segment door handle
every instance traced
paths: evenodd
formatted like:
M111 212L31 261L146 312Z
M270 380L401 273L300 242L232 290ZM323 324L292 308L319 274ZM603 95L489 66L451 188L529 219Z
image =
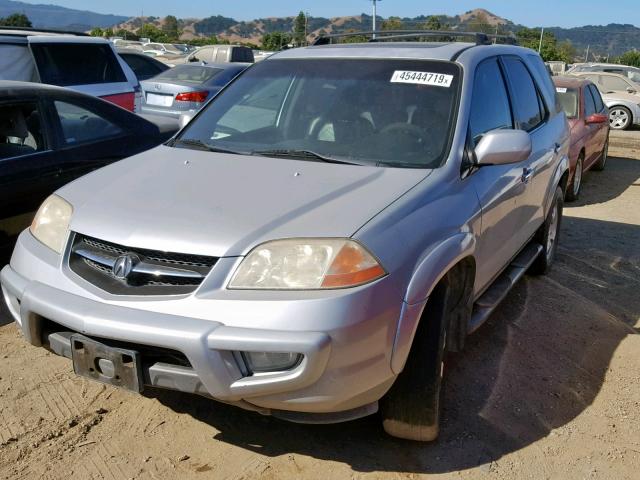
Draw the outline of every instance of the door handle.
M555 143L554 148L554 153L558 154L557 153L559 152L561 145L557 143Z
M529 181L533 175L535 169L526 167L524 168L523 169L523 173L521 179L521 181L525 184L529 182Z

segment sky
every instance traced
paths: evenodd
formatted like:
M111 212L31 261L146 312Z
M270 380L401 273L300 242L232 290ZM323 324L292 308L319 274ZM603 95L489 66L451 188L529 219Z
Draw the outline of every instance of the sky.
M378 4L378 15L385 17L391 16L410 17L421 15L440 14L456 15L475 8L484 8L497 15L527 26L552 26L571 27L587 25L605 25L609 23L628 23L640 26L640 0L618 0L607 2L599 0L451 0L447 2L424 0L380 0ZM371 0L229 0L190 0L184 1L164 0L23 0L27 3L50 3L76 9L130 16L139 16L143 10L145 15L164 16L171 14L179 18L195 17L200 18L216 15L221 15L239 20L251 20L257 18L273 16L292 16L303 10L314 16L328 17L371 13Z

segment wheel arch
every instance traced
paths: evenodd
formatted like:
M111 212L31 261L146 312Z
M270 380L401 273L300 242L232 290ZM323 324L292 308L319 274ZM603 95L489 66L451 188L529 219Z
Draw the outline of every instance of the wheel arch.
M396 330L391 359L391 367L394 373L399 374L404 367L412 345L419 324L424 315L425 308L436 288L449 280L454 271L457 277L459 271L464 271L465 287L472 294L475 281L476 267L475 250L476 242L474 237L469 233L461 233L449 239L433 249L418 262L408 286ZM453 330L453 335L447 343L453 351L461 349L466 333L466 325L455 324L451 326Z

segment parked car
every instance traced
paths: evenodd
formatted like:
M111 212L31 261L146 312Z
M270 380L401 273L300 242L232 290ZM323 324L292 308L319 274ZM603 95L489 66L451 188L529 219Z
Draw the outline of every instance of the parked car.
M30 81L61 86L101 98L131 111L137 111L140 101L140 85L133 72L123 60L118 57L112 44L104 39L80 35L13 27L0 27L0 80Z
M640 123L640 106L638 103L638 98L634 95L629 94L622 92L613 92L615 93L602 94L602 98L609 110L610 128L616 130L625 130L634 125L639 127Z
M547 61L549 62L545 62L551 72L553 76L563 75L565 72L567 67L565 62L561 61Z
M248 47L237 45L208 45L200 48L189 54L185 59L186 63L191 62L224 63L233 62L246 63L254 63L254 57L253 50Z
M640 68L625 65L602 63L584 63L575 66L571 69L567 71L567 74L594 72L601 72L619 74L625 76L630 80L637 84L640 84Z
M622 92L637 96L640 103L640 93L638 90L639 86L625 76L613 73L597 72L575 72L570 75L588 79L595 84L602 94L618 92Z
M572 201L577 199L581 190L583 174L590 169L603 170L607 161L609 129L609 113L596 86L590 81L572 77L553 77L560 103L568 119L571 130L571 135L569 157L570 163L569 186L566 191L565 200Z
M177 130L177 126L161 129L149 121L100 99L62 88L25 82L0 81L0 237L5 239L17 233L30 223L33 213L44 199L58 188L76 178L97 168L151 148L168 139Z
M179 65L158 75L151 79L141 82L143 97L142 112L170 116L178 118L183 113L200 109L205 103L209 99L251 64L227 63L225 64L191 64Z
M144 54L125 49L118 49L118 55L124 60L134 73L139 82L149 79L169 69L170 67L164 63Z
M521 47L489 44L480 37L478 43L372 43L296 48L279 53L245 71L217 95L170 143L99 170L62 188L43 203L30 229L21 233L10 264L2 269L0 280L8 307L28 342L72 359L76 374L138 392L151 386L201 394L245 408L296 422L326 423L350 420L380 411L387 433L415 440L433 440L437 435L446 352L463 348L467 334L477 330L524 272L543 273L553 264L569 170L569 131L565 113L557 107L555 88L538 53Z
M148 43L143 45L143 51L157 52L158 55L172 56L175 55L183 55L185 52L178 48L174 44L164 43Z

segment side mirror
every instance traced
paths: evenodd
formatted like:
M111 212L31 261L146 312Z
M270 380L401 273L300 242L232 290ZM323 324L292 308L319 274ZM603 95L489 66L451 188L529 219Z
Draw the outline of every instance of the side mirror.
M634 94L638 92L634 89L630 87L629 86L626 90L626 92L630 94Z
M589 116L585 119L586 124L600 124L608 122L609 118L608 116L609 115L596 113Z
M180 129L184 128L193 118L195 115L195 111L189 111L189 112L181 114L179 117L178 123Z
M517 163L526 160L530 156L532 149L532 143L529 134L522 130L510 130L494 130L485 134L475 148L476 161L478 166L499 165Z

